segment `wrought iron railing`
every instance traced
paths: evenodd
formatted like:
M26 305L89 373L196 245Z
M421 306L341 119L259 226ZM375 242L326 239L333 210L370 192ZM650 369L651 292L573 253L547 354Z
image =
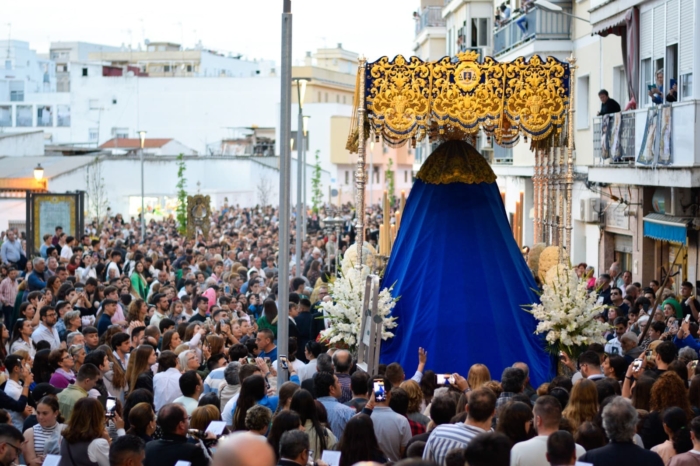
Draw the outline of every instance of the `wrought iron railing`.
M445 27L446 23L444 18L442 16L442 7L438 6L427 6L420 14L416 20L415 33L416 36L420 34L425 28L434 27Z
M607 159L611 165L627 165L635 160L635 118L636 112L623 112L621 115L620 131L619 136L620 154L619 158L613 159L612 155ZM593 137L594 153L597 163L602 163L602 117L597 117L593 119ZM611 144L613 136L611 135L608 143Z

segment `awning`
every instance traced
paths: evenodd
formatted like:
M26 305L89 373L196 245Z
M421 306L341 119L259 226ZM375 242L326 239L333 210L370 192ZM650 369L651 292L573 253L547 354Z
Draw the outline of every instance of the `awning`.
M623 35L626 28L625 16L626 16L628 10L625 10L592 25L591 35L597 34L604 37L610 34L619 35Z
M685 217L675 217L657 213L650 213L644 217L644 236L661 241L665 241L678 244L686 245L688 227L692 224L693 219Z

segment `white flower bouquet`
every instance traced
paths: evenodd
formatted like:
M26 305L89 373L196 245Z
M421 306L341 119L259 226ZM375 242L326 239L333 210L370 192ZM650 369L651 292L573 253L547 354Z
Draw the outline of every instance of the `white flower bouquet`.
M535 333L545 335L548 351L557 355L561 352L566 353L570 358L574 359L592 343L605 344L604 333L610 328L607 324L595 318L605 310L607 306L598 303L598 294L594 291L589 293L585 280L580 280L573 269L566 265L559 265L549 272L540 296L540 303L529 305L528 311L539 321Z
M329 283L329 293L332 299L321 304L326 319L331 320L329 328L321 332L320 340L331 346L348 349L354 353L361 340L361 336L363 303L367 270L360 271L352 267L345 267L340 277ZM391 294L391 288L383 288L380 292L378 298L378 314L383 318L382 339L385 340L394 336L390 330L397 326L396 317L389 317L397 301Z

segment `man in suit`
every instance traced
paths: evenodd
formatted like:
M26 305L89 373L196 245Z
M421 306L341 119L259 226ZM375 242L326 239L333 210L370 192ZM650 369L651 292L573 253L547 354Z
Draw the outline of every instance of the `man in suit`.
M589 451L578 459L583 463L590 463L596 466L617 466L623 464L636 464L648 466L663 466L664 462L659 455L636 445L633 441L638 421L638 414L636 410L628 400L618 396L613 399L603 410L603 427L610 442L606 446Z

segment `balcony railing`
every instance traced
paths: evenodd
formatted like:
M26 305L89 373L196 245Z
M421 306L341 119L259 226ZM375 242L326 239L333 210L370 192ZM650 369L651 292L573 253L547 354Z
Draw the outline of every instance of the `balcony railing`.
M493 143L493 159L492 163L496 165L513 165L513 148L505 148Z
M415 34L417 37L425 28L440 27L446 27L446 22L442 15L442 7L438 6L427 6L416 19Z
M634 161L636 156L635 149L635 134L636 112L624 112L622 114L619 140L620 150L620 157L614 160L612 154L608 159L610 164L617 165L627 165ZM602 150L602 117L596 117L593 121L593 134L594 156L601 164ZM613 136L608 136L610 137L608 145L613 145Z
M531 40L569 40L571 36L571 17L560 13L555 13L535 7L527 13L514 18L494 32L494 55L497 56L521 45ZM567 13L572 12L569 7L562 10Z

